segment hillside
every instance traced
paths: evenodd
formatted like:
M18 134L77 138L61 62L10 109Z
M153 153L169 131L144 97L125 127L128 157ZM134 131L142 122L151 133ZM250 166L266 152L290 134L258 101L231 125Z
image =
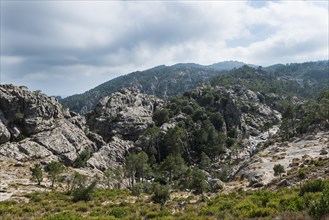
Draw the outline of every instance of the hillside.
M115 78L96 87L82 94L70 96L60 101L64 107L70 108L70 110L83 114L93 109L98 101L101 98L109 95L122 88L129 87L134 87L144 93L157 96L166 99L173 96L182 94L186 91L188 91L196 87L197 84L208 83L213 76L221 74L221 71L240 67L246 64L235 61L228 61L226 62L222 62L207 66L204 66L197 64L190 63L186 64L178 64L171 66L159 66L143 71L139 71Z
M70 96L60 101L64 107L68 107L72 111L84 114L93 109L96 105L99 99L111 94L119 89L127 87L133 87L138 89L144 93L157 96L166 99L178 95L182 95L184 92L189 91L199 85L213 82L214 85L219 85L223 86L228 85L239 84L244 85L253 90L258 91L261 89L265 92L272 92L282 94L289 94L304 97L315 97L321 88L325 88L329 85L328 74L329 69L328 65L328 61L310 62L298 64L289 64L285 65L279 64L264 68L260 68L254 65L249 65L241 70L238 69L245 65L244 63L235 61L227 61L205 66L194 64L178 64L171 66L159 66L148 70L135 72L119 77L104 83L82 94Z
M290 96L295 96L300 99L307 98L314 98L318 96L321 90L329 87L329 61L320 61L316 62L312 62L288 64L285 65L279 64L263 68L259 67L255 69L247 66L229 71L228 73L214 78L211 83L214 86L228 86L237 84L242 85L252 90L267 94L274 93L278 95Z

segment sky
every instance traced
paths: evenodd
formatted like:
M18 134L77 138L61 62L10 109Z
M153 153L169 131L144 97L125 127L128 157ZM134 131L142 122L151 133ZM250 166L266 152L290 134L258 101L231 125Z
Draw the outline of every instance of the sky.
M84 92L102 83L121 75L162 65L172 65L178 63L195 63L207 65L222 61L235 60L257 65L266 66L278 63L290 63L323 60L329 60L329 4L327 0L313 1L284 0L280 1L247 0L225 1L78 1L33 1L1 0L1 84L27 85L30 90L39 90L48 95L59 95L63 97Z

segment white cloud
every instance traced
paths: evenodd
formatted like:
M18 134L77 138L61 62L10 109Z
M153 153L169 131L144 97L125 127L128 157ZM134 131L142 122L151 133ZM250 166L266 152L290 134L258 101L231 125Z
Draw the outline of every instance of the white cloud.
M328 59L328 14L328 1L269 1L261 4L247 1L169 2L91 1L62 1L34 2L2 2L1 25L2 46L1 51L3 81L7 83L23 83L43 90L48 94L67 94L80 93L118 75L163 64L171 65L180 62L192 62L207 64L225 60L237 60L260 65L268 65L276 63L301 62L311 60Z

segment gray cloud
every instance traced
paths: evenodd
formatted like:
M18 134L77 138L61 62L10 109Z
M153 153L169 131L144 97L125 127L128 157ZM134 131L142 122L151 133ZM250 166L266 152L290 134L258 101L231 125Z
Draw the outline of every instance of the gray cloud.
M300 62L308 60L328 59L328 2L304 2L298 1L266 2L266 4L255 4L247 1L191 2L149 2L105 1L90 2L86 1L1 1L1 65L2 83L24 84L33 89L40 89L49 94L69 95L83 92L103 82L119 75L163 64L173 64L179 62L194 62L205 64L226 60L240 60L245 62L266 65L278 62Z

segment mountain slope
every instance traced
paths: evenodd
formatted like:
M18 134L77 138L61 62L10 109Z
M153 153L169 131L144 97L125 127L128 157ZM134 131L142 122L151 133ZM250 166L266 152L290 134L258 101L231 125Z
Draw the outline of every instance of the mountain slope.
M159 66L143 71L139 71L115 78L96 87L82 94L74 95L66 98L60 101L64 107L70 108L70 110L84 114L92 109L97 103L99 99L108 95L122 88L129 87L133 87L144 93L157 96L161 98L166 98L181 94L194 88L199 83L209 82L214 76L221 74L221 71L236 68L245 65L244 63L235 61L228 61L207 66L191 63L182 63L171 66Z
M284 65L280 64L275 65L263 68L259 68L255 69L248 66L244 66L238 69L234 69L223 75L215 77L212 81L212 86L228 86L237 84L242 85L256 92L261 92L266 94L275 93L278 95L291 96L296 96L299 98L312 98L317 97L322 89L329 88L329 61L319 61L317 62L311 62L291 64Z
M300 63L282 65L284 64L278 64L263 68L252 65L245 65L244 63L235 61L226 61L206 66L192 63L182 63L171 66L159 66L143 71L139 71L115 78L96 87L82 94L74 95L66 98L60 101L64 107L68 107L73 111L84 114L93 109L100 99L122 88L128 87L132 87L137 89L144 93L157 96L165 99L176 95L180 95L194 88L199 84L206 83L213 81L213 85L219 85L221 86L239 84L244 85L252 90L263 92L274 92L274 93L295 95L303 97L315 97L321 89L329 87L329 61L324 61Z

